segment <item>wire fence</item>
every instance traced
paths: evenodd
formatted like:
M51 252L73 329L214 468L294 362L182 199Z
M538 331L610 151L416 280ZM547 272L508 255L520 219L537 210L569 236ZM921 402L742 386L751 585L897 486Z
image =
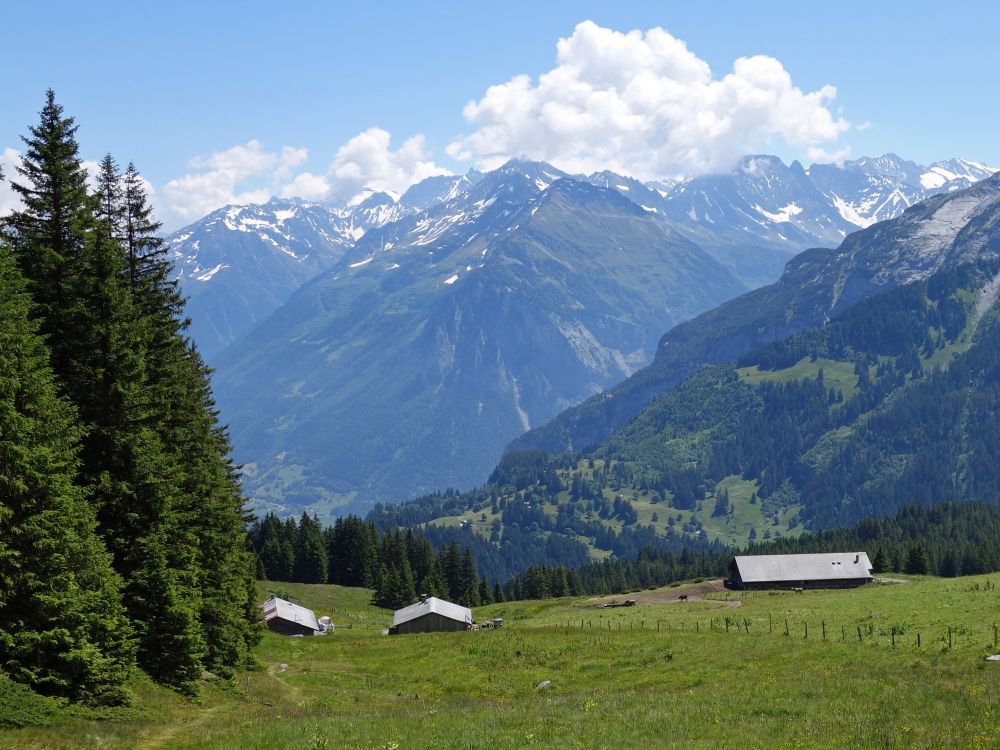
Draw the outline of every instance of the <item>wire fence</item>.
M934 644L941 648L953 649L961 646L985 646L991 643L995 652L1000 648L1000 626L995 621L975 628L965 624L946 625L935 628L921 628L907 624L890 624L876 621L877 613L866 622L838 623L823 619L814 620L783 617L776 619L771 613L766 617L729 616L677 621L658 619L598 620L596 627L592 618L569 619L540 626L544 629L571 632L583 630L594 630L615 632L633 631L735 635L763 634L789 639L850 642L866 644L884 644L894 649L910 646L919 649ZM539 627L525 623L521 628L528 629Z

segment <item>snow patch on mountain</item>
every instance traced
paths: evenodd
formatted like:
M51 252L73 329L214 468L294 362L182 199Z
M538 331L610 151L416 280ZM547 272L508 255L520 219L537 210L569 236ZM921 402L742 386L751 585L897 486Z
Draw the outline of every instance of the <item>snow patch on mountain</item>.
M201 273L195 277L196 281L205 282L209 281L221 270L229 267L228 264L219 264L206 272Z
M791 221L793 217L801 213L804 210L793 202L781 208L775 213L768 212L758 205L753 206L757 211L774 223L786 223Z
M855 206L849 203L834 193L830 194L834 206L842 218L851 223L861 228L865 228L877 222L873 217L862 215Z

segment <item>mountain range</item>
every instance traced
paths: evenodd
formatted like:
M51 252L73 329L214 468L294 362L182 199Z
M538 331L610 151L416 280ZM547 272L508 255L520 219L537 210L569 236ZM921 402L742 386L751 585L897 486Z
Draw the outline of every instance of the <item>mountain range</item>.
M747 156L732 173L674 181L643 182L607 171L577 178L614 190L672 223L672 227L717 259L751 289L775 280L792 254L814 246L836 246L847 233L899 214L903 209L933 194L963 189L993 172L986 165L957 158L924 167L890 154L832 165L814 165L805 171L796 161L788 166L774 156ZM205 357L211 361L227 346L247 334L307 281L334 264L368 231L452 200L475 185L484 175L473 169L465 175L429 177L398 196L370 190L350 205L332 205L292 199L275 199L267 203L224 207L167 237L182 286L189 299L188 312L192 320L191 334Z
M490 471L507 440L631 374L648 361L663 330L741 292L745 287L727 269L656 216L614 191L569 178L543 165L513 164L489 174L458 197L365 234L339 263L308 283L248 336L218 357L217 392L240 454L257 499L284 504L364 508L374 500L399 499L442 486L468 486Z
M597 414L595 430L572 409L551 425L528 433L517 447L576 448L607 436L667 383L649 372L663 366L661 332L775 277L796 251L817 245L836 246L851 231L897 213L932 193L953 193L990 172L982 165L955 159L925 168L889 155L835 166L787 166L773 156L747 156L731 174L648 184L606 172L583 177L568 175L547 164L515 161L492 173L430 178L398 198L374 192L352 205L335 207L295 200L221 209L170 238L190 305L193 336L211 363L217 366L216 392L246 471L246 486L259 504L330 511L362 510L377 500L403 499L428 489L476 484L489 472L507 441L595 394L580 410ZM687 372L668 367L672 384ZM640 369L657 352L654 368Z
M437 493L397 506L378 506L369 517L381 526L424 524L436 540L460 535L487 569L509 573L537 563L537 550L545 549L551 565L611 554L634 557L644 545L664 548L734 546L895 514L909 504L975 500L995 504L1000 496L1000 304L1000 178L999 174L960 192L931 197L897 217L851 235L837 249L800 253L775 284L742 296L673 329L662 339L656 361L629 380L538 431L590 445L563 452L557 439L548 451L530 450L532 433L516 442L482 487L466 493ZM641 387L656 391L641 406L634 400ZM606 420L632 412L615 428Z

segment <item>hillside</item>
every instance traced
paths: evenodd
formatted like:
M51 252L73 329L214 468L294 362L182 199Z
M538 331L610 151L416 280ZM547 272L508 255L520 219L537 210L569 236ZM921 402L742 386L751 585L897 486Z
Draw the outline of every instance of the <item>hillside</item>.
M795 256L776 283L747 293L668 331L661 339L653 362L616 386L559 415L555 420L531 431L512 442L508 450L578 451L603 441L661 393L674 386L704 365L731 362L759 347L824 323L855 303L889 289L926 278L941 268L950 268L976 259L996 257L1000 211L1000 177L995 176L966 190L935 196L907 210L903 215L852 234L836 249L813 249Z
M300 286L339 260L361 235L368 230L412 213L414 209L395 203L387 194L374 194L356 206L339 208L293 199L274 199L263 205L226 206L165 238L172 251L176 276L189 302L186 310L192 322L189 331L203 355L212 361L224 348L248 333L283 303Z
M907 504L966 499L995 503L1000 479L995 451L1000 405L1000 316L996 309L1000 265L994 260L947 269L856 304L829 322L746 354L737 363L705 367L659 397L605 441L581 454L508 453L484 487L472 493L436 495L397 507L380 507L371 515L380 525L461 525L464 535L482 537L502 556L516 556L522 547L548 545L558 537L569 552L583 546L596 559L606 555L633 556L645 545L677 550L686 541L706 550L715 545L741 546L891 514Z

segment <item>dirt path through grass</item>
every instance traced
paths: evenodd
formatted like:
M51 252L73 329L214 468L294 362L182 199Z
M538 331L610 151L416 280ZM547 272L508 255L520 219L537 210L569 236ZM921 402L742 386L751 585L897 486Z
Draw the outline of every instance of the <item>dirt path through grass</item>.
M221 704L205 709L200 709L187 720L175 721L158 726L157 731L141 739L135 750L155 750L164 746L181 735L189 735L205 724L222 708Z

